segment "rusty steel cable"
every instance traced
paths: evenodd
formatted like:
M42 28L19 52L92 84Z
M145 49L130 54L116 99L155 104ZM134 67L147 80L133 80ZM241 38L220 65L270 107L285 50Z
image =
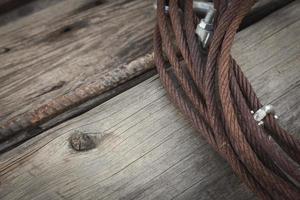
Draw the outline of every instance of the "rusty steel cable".
M214 28L213 36L207 49L202 47L195 32L197 24L202 19L193 10L193 0L180 1L176 0L157 0L157 23L154 33L154 58L160 78L171 100L175 104L222 157L226 159L236 174L262 199L280 199L291 200L300 199L300 141L285 131L278 125L274 116L270 114L265 117L263 125L259 125L253 116L253 111L258 111L262 106L249 82L230 53L235 35L243 18L249 11L256 0L230 0L226 1L218 0L213 1L216 11L213 24ZM168 12L166 12L166 6L168 6Z

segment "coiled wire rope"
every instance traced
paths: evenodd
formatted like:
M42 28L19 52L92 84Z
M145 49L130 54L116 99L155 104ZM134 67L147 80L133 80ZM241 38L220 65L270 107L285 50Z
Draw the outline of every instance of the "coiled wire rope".
M202 20L193 10L193 0L180 1L176 0L157 0L157 22L154 33L154 43L155 63L162 82L171 100L199 131L207 141L223 158L227 160L233 170L247 185L253 191L262 199L277 199L291 200L300 199L299 185L300 181L300 141L280 127L276 121L274 115L269 114L265 116L263 125L259 125L253 116L253 111L259 111L263 107L246 77L230 53L236 33L242 20L254 4L256 0L229 0L225 1L219 0L214 1L215 14L213 23L214 31L208 48L203 48L195 32L197 24ZM166 13L166 6L169 7Z

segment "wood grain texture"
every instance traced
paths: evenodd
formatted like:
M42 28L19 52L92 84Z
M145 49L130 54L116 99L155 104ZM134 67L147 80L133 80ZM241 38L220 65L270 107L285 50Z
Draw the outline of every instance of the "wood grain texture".
M6 25L0 28L1 47L2 51L0 55L0 78L1 88L0 92L1 108L0 121L8 119L32 109L42 104L47 100L74 90L84 84L88 84L101 78L108 72L114 69L125 65L149 52L151 48L151 39L154 20L154 13L151 0L144 1L140 0L130 1L123 0L111 1L96 1L71 0L63 1L22 19Z
M243 21L241 25L240 24L240 29L243 29L254 23L258 22L258 21L286 5L294 0L261 0L257 1L252 10L246 17Z
M155 76L130 89L82 115L53 128L0 156L0 199L107 199L201 199L205 200L212 199L245 200L255 199L254 195L234 176L228 166L210 147L171 104L157 76ZM299 65L300 43L300 2L298 1L284 8L238 34L233 50L233 55L242 66L262 101L274 105L284 127L293 134L299 133L300 129L299 119L300 115L299 97L300 75ZM76 152L69 146L69 136L78 131L89 133L97 138L98 145L95 149L85 152Z
M145 56L147 52L150 52L152 40L152 32L154 20L154 12L152 8L152 1L84 1L80 0L70 1L58 3L30 16L4 26L0 27L0 37L12 45L4 43L2 49L3 63L0 73L1 88L0 97L0 106L4 108L0 112L0 123L2 128L10 124L9 120L18 116L16 122L27 118L29 111L33 112L53 99L58 98L64 95L74 96L74 93L81 93L87 86L97 88L92 91L104 92L146 71L148 66L145 60L149 57ZM41 132L41 126L29 129L25 127L23 132L8 140L2 141L0 149L6 149ZM140 59L144 61L137 70ZM82 102L72 104L74 106ZM13 44L17 46L12 48Z
M50 116L47 121L30 128L24 128L15 136L1 142L0 147L0 152L12 148L19 143L30 138L55 125L86 111L102 102L109 96L113 96L127 89L132 82L107 92L105 92L143 73L155 65L142 63L133 70L127 70L135 60L145 60L145 54L151 51L151 39L154 20L154 12L152 6L152 0L143 1L139 0L129 1L122 0L114 1L88 0L37 0L0 17L0 37L2 41L0 48L0 126L7 127L11 120L23 121L27 114L34 111L46 103L62 95L67 95L71 96L78 91L89 86L103 87L98 93L104 95L90 97L89 102L84 102L80 102L80 107L75 103L60 115L54 118ZM242 27L247 26L282 6L288 4L291 0L263 0L258 2ZM81 106L84 103L90 106Z

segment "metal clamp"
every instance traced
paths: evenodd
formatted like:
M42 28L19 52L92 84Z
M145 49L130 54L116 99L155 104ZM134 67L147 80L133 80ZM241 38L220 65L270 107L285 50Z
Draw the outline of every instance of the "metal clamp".
M214 6L212 2L205 0L207 1L203 0L194 0L193 3L193 8L195 12L201 15L203 15L207 14L209 10L214 9ZM165 13L167 14L169 11L169 6L167 5L165 5ZM154 6L153 4L155 11L157 8L157 1L158 0L154 1Z
M213 35L213 24L215 12L216 12L214 8L210 8L206 14L205 18L203 20L202 18L199 24L198 23L196 30L196 34L198 35L199 39L201 42L203 48L206 49L208 46L210 42Z
M265 105L254 113L254 111L251 111L251 114L252 112L254 118L258 123L258 125L262 125L264 124L263 119L269 114L273 114L275 119L278 119L278 117L279 116L275 115L275 110L273 106L271 105Z
M214 9L214 5L212 2L203 0L194 0L193 3L193 8L195 12L201 15L205 15L205 16L200 22L197 26L196 31L195 31L203 48L206 49L208 46L211 40L213 33L213 23L214 17L216 10ZM164 11L167 15L169 12L169 6L165 4ZM154 3L154 8L157 9L157 0Z

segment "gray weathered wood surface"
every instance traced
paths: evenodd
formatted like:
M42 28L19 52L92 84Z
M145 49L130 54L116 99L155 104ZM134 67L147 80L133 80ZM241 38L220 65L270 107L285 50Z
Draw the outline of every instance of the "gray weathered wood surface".
M54 125L88 110L109 98L123 91L148 77L148 75L144 75L125 85L119 85L155 66L146 64L144 54L151 52L151 39L154 16L152 5L153 0L140 0L128 1L124 0L110 1L88 0L36 0L0 17L0 36L1 40L0 51L0 125L6 124L8 120L34 110L55 97L65 94L69 95L76 90L95 83L108 90L118 85L116 89L112 90L77 107L71 108L56 118L51 118L48 122L32 129L21 132L0 144L0 152L49 128ZM248 25L260 19L267 14L292 1L293 0L261 0L256 5L243 27ZM131 70L127 70L139 57L142 62ZM17 0L5 0L6 3L15 4ZM112 73L114 78L109 78Z
M64 0L36 13L0 27L1 49L0 58L1 62L0 69L0 92L1 106L0 121L5 120L35 108L49 99L66 93L79 87L83 84L87 84L100 79L109 71L119 68L150 52L152 40L151 36L154 22L154 12L152 8L152 0L142 0L128 1L124 0L106 1Z
M151 78L82 115L53 128L0 156L0 199L146 199L219 199L238 200L255 199L254 195L234 176L228 166L206 143L173 106L169 101L157 76ZM263 103L271 103L275 106L280 118L280 122L289 131L294 134L300 132L300 103L299 99L300 73L299 63L300 59L300 2L296 1L258 23L239 33L234 46L233 53L252 83ZM69 136L76 131L80 131L94 134L98 142L97 148L87 152L76 152L69 145Z

